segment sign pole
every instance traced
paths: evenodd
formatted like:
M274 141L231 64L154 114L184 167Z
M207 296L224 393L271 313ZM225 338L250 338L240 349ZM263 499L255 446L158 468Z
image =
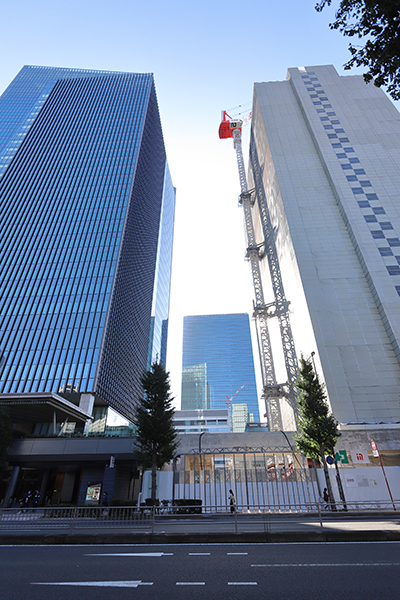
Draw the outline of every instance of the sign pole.
M374 440L371 440L371 446L373 453L374 456L379 458L380 465L385 479L389 494L393 505L394 511L396 511L396 507L393 498L390 488L389 484L384 468L379 451L376 444Z

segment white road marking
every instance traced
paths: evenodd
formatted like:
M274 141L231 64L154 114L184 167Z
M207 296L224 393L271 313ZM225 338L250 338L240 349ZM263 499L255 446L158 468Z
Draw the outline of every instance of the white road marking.
M198 585L205 585L205 582L176 582L176 585L182 586L189 585L193 585L191 586Z
M32 585L45 585L66 586L70 586L109 587L134 588L138 587L140 585L153 585L153 582L143 582L139 580L137 581L111 581L89 582L42 582L44 583L36 582L31 582Z
M228 582L228 585L257 585L257 582Z
M150 553L109 553L105 554L101 553L85 554L85 556L104 556L111 557L109 556L122 557L154 557L169 556L173 556L173 553L154 552Z
M381 566L399 566L400 563L296 563L289 563L285 564L252 564L251 567L269 567L267 568L276 567L286 567L284 568L293 567L347 567L345 566L351 567L364 566L362 567Z
M212 554L210 553L189 553L189 556L209 556Z
M242 552L235 553L231 552L228 552L227 555L230 556L237 556L248 555L248 553L246 552L240 553Z

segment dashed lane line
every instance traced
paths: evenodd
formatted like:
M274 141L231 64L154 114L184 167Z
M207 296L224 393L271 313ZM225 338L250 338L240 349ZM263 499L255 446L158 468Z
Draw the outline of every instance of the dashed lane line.
M257 585L257 582L228 582L228 585Z
M268 564L252 564L251 567L266 567L270 568L277 567L282 567L286 568L293 567L321 567L325 568L330 567L362 567L385 566L399 566L400 563L382 563L376 562L378 563L297 563L275 564L274 563Z
M179 586L184 586L189 585L187 586L205 585L205 582L176 582L176 585Z

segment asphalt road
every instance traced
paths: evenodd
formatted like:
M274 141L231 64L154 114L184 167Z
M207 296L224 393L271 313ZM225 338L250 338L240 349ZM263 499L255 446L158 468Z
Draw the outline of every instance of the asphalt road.
M190 599L225 600L269 599L274 600L359 600L396 600L400 595L400 542L360 543L243 544L187 545L135 545L113 546L108 545L60 546L0 546L0 596L2 600L69 600L93 598L100 600L119 599L186 600Z

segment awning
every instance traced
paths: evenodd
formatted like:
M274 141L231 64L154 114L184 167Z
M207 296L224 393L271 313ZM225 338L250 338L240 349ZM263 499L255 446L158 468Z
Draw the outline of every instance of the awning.
M5 406L9 408L12 423L54 423L54 416L57 422L63 422L67 419L73 422L86 422L88 419L93 420L92 416L74 404L54 393L44 393L12 394L4 394L0 395L0 406Z

